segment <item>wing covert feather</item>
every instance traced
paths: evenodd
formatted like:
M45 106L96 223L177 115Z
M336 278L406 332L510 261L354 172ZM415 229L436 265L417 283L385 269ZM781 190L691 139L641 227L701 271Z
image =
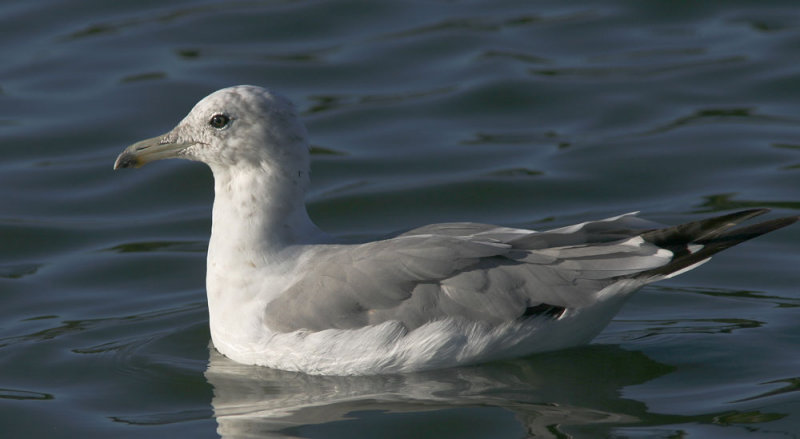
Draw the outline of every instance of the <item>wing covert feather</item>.
M267 306L266 323L275 330L288 331L299 329L315 330L356 328L389 320L401 321L410 328L441 318L454 316L497 323L521 317L528 308L543 304L568 308L588 305L596 300L596 293L620 276L658 267L668 262L671 254L636 237L641 231L632 227L641 224L630 214L607 220L587 223L542 233L473 223L449 223L428 226L410 231L391 239L356 245L332 245L315 254L312 266Z

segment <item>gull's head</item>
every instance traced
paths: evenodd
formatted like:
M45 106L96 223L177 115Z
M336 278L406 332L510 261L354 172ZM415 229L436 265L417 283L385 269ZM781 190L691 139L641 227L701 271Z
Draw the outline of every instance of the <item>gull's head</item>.
M219 90L202 99L178 125L168 133L138 142L125 149L118 157L114 165L114 169L142 166L152 161L170 158L181 158L204 162L214 170L255 168L290 173L294 177L307 173L309 158L305 129L297 116L293 105L287 98L260 87L243 85Z

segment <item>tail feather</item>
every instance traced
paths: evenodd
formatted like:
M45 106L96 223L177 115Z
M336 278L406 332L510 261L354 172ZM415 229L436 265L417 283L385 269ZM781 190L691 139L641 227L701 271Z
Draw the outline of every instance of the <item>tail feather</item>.
M644 240L672 252L673 256L672 260L663 266L637 273L633 277L642 278L665 277L705 261L714 254L743 242L797 222L800 216L794 216L775 219L743 227L735 228L739 223L768 212L768 209L752 209L712 218L688 223L672 227L645 232L641 236Z

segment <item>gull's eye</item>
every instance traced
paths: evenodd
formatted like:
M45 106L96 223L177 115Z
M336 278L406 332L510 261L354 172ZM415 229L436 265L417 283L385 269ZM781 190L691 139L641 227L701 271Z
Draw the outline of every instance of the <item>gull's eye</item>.
M229 117L223 114L217 114L213 116L209 121L209 125L216 129L220 129L224 128L228 125L230 121Z

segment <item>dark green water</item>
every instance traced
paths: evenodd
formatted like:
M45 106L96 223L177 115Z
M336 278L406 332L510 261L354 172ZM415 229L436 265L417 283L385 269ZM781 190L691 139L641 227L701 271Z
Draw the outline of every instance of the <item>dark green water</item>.
M204 288L205 250L210 224L212 176L202 165L176 161L158 163L134 172L112 172L114 157L129 143L169 130L204 95L223 86L248 83L272 87L292 97L302 111L314 145L311 214L324 229L349 236L370 237L436 221L466 220L545 228L634 211L670 224L742 207L771 206L776 216L800 211L800 9L795 2L580 2L242 1L139 1L4 2L0 7L0 148L0 435L4 438L99 437L519 438L524 437L795 437L800 434L800 227L795 226L732 249L696 271L640 291L592 346L501 363L420 374L353 378L317 377L237 365L210 351Z

